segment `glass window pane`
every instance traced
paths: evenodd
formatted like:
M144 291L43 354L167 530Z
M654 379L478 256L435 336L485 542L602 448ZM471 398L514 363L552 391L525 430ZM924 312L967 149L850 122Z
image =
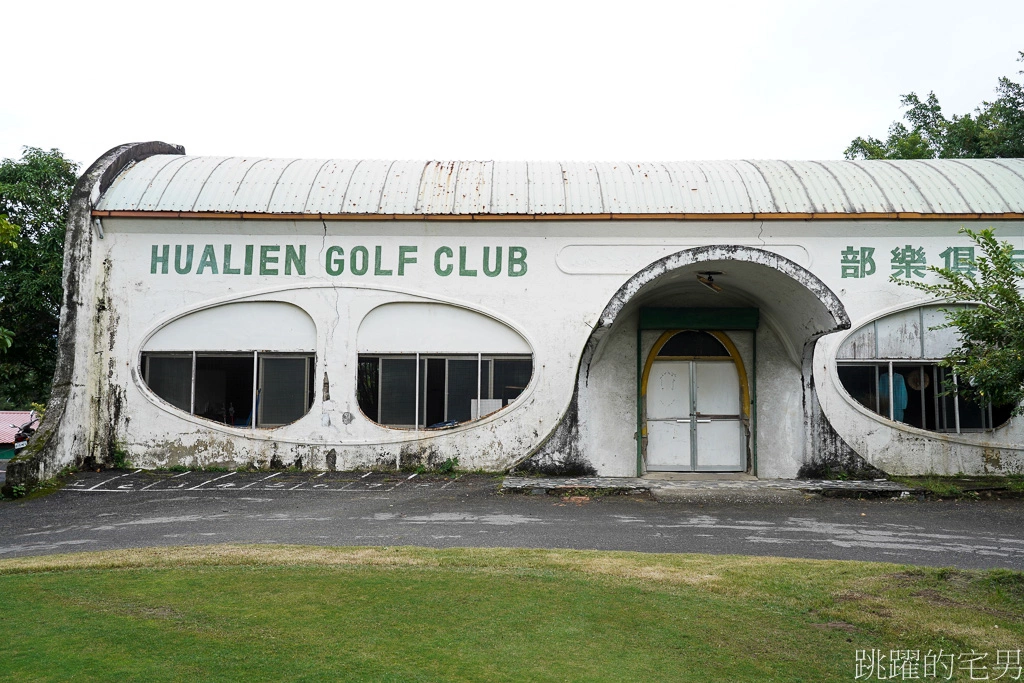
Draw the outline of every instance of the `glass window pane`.
M148 366L146 380L148 386L155 394L175 407L187 412L191 411L191 395L192 361L191 356L161 356L151 355L146 358Z
M921 358L922 352L920 330L920 320L921 314L919 309L915 308L910 310L892 314L879 319L876 323L877 327L877 345L879 358Z
M839 377L844 388L848 394L871 411L875 412L878 406L877 397L877 388L875 380L876 365L839 365L837 369Z
M923 307L924 335L924 357L936 359L945 357L952 349L959 346L958 331L954 328L945 328L934 330L928 328L944 324L946 320L945 314L940 311L946 308L950 309L957 308L954 304Z
M277 426L295 422L308 412L307 395L308 361L306 357L277 358L273 357L261 357L260 384L260 392L258 398L258 426L265 427Z
M357 379L357 399L360 410L368 417L376 422L380 421L378 400L379 396L378 386L380 358L374 357L360 356L358 360Z
M447 409L446 420L464 422L472 419L472 401L477 398L478 386L478 364L476 359L469 360L449 359L448 364L447 395Z
M528 385L532 375L532 359L494 359L493 382L493 398L502 400L502 404L506 405L517 398Z
M689 357L693 356L712 357L729 357L729 353L720 341L713 336L705 332L693 331L683 331L670 338L658 353L658 357L671 356L684 356Z
M416 362L414 358L381 358L380 424L413 427L415 422L416 391Z
M837 359L873 359L876 357L874 324L870 323L861 328L849 337L842 345L837 353Z
M195 401L195 414L225 424L237 426L250 426L252 422L253 379L254 359L252 355L238 356L223 356L199 355L196 362Z
M897 374L902 378L903 388L906 399L903 411L902 422L915 427L924 428L929 414L935 411L928 409L931 385L931 371L929 366L922 379L923 365L894 365L894 380ZM896 386L899 386L900 380L896 380Z
M431 358L424 361L426 377L424 383L424 403L423 408L424 414L422 423L428 428L443 424L445 411L445 385L446 363L444 358Z

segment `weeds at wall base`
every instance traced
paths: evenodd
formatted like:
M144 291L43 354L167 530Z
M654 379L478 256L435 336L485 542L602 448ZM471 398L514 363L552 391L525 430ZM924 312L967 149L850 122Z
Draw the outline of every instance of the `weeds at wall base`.
M936 475L895 477L891 480L910 486L928 498L956 500L1010 499L1024 498L1024 475L1008 475L1004 476L986 475L959 475L950 476Z
M5 483L0 489L0 500L8 501L19 500L30 500L42 497L58 491L64 487L71 476L79 471L76 466L69 466L51 477L28 485Z

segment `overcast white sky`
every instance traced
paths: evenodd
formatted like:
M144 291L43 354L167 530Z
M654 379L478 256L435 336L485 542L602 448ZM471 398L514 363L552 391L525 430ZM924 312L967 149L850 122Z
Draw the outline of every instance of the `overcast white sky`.
M23 146L56 147L86 166L111 147L129 141L160 140L184 145L189 154L398 159L681 160L753 158L837 159L855 135L883 136L890 122L900 117L899 94L935 90L947 115L967 112L992 96L999 75L1020 79L1017 52L1024 49L1024 0L934 0L623 2L502 1L340 2L115 2L106 0L62 2L6 2L0 16L5 67L0 90L0 157L19 157Z

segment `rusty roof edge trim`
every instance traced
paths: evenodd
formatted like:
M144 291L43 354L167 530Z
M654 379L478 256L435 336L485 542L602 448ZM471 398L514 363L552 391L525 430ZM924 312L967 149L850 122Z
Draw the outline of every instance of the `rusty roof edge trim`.
M935 220L1024 220L1024 212L974 213L865 212L861 213L719 213L584 214L383 214L369 213L361 214L228 212L158 211L126 210L94 210L91 216L103 218L152 218L272 220L357 220L378 221L401 220L449 220L454 221L481 220L485 221L516 220L581 221L623 220L638 221L649 220L704 221L727 220L737 221L748 220Z

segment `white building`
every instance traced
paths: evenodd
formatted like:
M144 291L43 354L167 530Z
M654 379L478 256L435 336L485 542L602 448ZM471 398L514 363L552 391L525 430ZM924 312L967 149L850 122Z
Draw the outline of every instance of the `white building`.
M929 280L928 265L971 266L971 245L958 229L995 227L997 236L1024 250L1024 160L618 163L361 161L194 157L161 142L116 147L87 170L76 189L68 234L60 350L54 397L29 458L9 468L9 479L44 477L73 462L109 462L117 450L138 466L296 466L315 469L379 468L457 458L461 467L500 470L516 466L626 476L660 470L750 472L760 477L796 477L802 468L873 466L890 473L1021 472L1024 420L1008 420L1006 407L973 405L936 392L945 372L934 364L956 341L948 330L929 329L943 319L936 305L890 279Z

